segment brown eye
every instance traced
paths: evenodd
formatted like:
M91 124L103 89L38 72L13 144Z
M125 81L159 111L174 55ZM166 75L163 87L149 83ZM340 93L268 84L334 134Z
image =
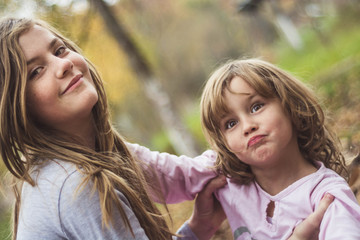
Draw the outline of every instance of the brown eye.
M59 56L64 53L67 49L65 46L62 46L58 48L55 52L55 56Z
M40 74L40 73L43 68L44 67L40 67L36 68L32 71L30 72L29 77L30 80L34 78L39 74Z

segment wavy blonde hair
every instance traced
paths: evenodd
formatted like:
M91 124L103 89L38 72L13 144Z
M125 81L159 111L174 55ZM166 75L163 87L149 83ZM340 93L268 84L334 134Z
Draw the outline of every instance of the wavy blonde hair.
M227 109L224 99L224 93L234 77L239 77L245 81L259 94L265 98L278 98L286 112L288 112L297 135L298 144L303 157L312 163L319 161L323 162L326 167L331 168L346 179L348 178L348 174L344 157L340 150L340 145L336 136L327 125L324 112L321 107L318 100L312 90L296 78L285 71L267 62L257 59L247 59L245 60L236 60L230 61L217 69L210 77L205 86L201 99L201 118L203 131L212 148L218 153L216 164L217 168L240 184L248 183L254 179L254 176L249 165L244 163L235 156L230 150L220 129L220 117L226 113Z
M151 188L147 182L149 179L140 168L137 161L129 152L122 138L110 123L109 111L103 83L95 68L90 61L86 59L99 97L98 101L92 110L94 119L94 126L96 130L96 149L86 148L75 139L50 129L46 129L34 121L27 110L25 89L27 76L26 60L19 44L19 37L34 26L38 25L47 29L64 42L67 47L73 51L81 53L80 49L72 42L46 23L40 20L7 18L1 21L0 26L0 144L1 157L8 170L20 184L14 186L16 201L14 211L14 218L13 239L16 239L21 196L20 188L24 180L35 187L36 181L30 177L30 171L33 166L42 164L40 159L59 159L75 164L78 170L85 175L83 184L92 181L99 194L103 221L105 225L113 222L112 216L113 206L119 211L127 228L133 233L130 223L116 194L116 190L121 191L129 201L136 216L149 239L171 239L172 235L163 216L150 198L146 189Z

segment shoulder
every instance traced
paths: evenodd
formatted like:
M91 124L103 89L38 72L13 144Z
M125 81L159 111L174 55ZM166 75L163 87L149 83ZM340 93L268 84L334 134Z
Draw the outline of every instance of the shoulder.
M113 224L111 223L107 226L103 224L101 205L98 192L91 180L84 182L84 176L80 171L71 172L64 181L60 191L58 206L59 217L62 230L68 239L134 239L130 231L126 228L119 211L114 208L112 214L113 220ZM134 232L136 239L147 239L145 234L127 199L120 191L116 191L118 197L122 204L122 206Z
M345 179L332 170L327 168L322 165L324 164L320 164L320 166L319 170L315 173L311 180L311 181L314 186L313 195L316 195L318 202L323 197L321 196L327 192L332 193L336 198L336 195L341 195L345 192L352 192L349 185L348 184Z
M24 187L24 191L32 192L32 197L37 197L44 198L44 201L48 201L51 200L52 202L51 206L53 207L55 211L58 211L59 203L62 199L62 195L72 193L73 194L81 182L82 177L80 173L76 170L76 166L73 164L56 160L52 160L45 165L38 169L34 170L32 174L36 182L35 187L28 186Z
M332 170L322 166L319 170L316 175L316 179L314 179L313 184L315 185L312 194L312 199L317 207L321 199L325 193L331 193L335 198L334 202L330 205L329 209L333 208L337 211L342 211L351 212L356 209L357 214L356 214L360 222L360 207L354 194L345 179L340 176Z
M114 209L113 214L115 228L111 224L107 227L103 225L99 196L91 181L83 183L84 175L76 169L75 165L69 163L58 161L50 161L45 165L33 171L33 175L38 185L34 187L24 183L18 232L19 239L87 239L91 240L100 239L134 239L130 231L126 228L118 211ZM122 203L123 207L133 229L136 239L147 239L147 238L127 200L121 192L117 192L119 199Z
M360 206L354 194L348 184L343 178L333 171L325 168L319 175L320 180L313 192L312 197L315 202L316 208L325 193L331 193L335 198L326 211L321 224L319 238L324 239L360 239L360 230L358 227L360 224Z
M55 160L51 160L53 161L49 161L44 165L40 166L32 170L31 175L34 180L36 185L32 187L29 183L24 183L22 190L22 202L32 201L37 202L36 200L40 200L45 202L52 201L57 201L63 185L66 180L72 173L76 172L76 168L74 165Z
M66 180L72 173L76 172L76 168L74 164L69 163L57 160L50 160L45 163L35 168L31 171L31 175L34 180L36 185L33 187L30 185L25 183L23 187L23 195L37 197L44 196L42 197L48 196L57 197L63 185Z
M33 186L27 183L24 183L22 190L18 232L19 239L28 239L27 237L31 236L35 239L40 236L45 237L57 236L61 235L61 229L58 214L58 201L63 183L68 176L74 171L76 171L74 166L57 161L49 161L33 170L31 174L37 185Z

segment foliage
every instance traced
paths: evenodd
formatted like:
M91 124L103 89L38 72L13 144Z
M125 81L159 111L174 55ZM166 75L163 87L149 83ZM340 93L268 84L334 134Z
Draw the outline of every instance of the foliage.
M332 112L330 121L347 146L360 147L360 80L360 31L358 27L360 23L358 2L354 0L336 1L327 1L323 8L323 15L319 17L308 17L304 12L307 3L316 3L320 1L274 1L297 25L304 44L302 50L293 50L277 30L273 17L265 6L258 13L246 14L237 14L234 1L198 0L169 1L159 0L122 0L112 7L118 18L128 29L150 63L161 83L175 103L175 107L201 147L200 151L206 149L207 145L202 134L199 117L199 99L202 87L209 75L218 64L230 58L260 56L276 64L298 76L305 82L313 86L315 91L323 101L324 106ZM102 21L93 8L82 12L74 11L73 5L62 7L44 0L37 0L38 4L37 14L40 18L50 21L66 35L77 42L86 55L97 67L105 82L115 124L119 131L130 140L160 151L174 152L162 128L157 114L149 100L145 98L142 87L129 67L128 60L121 49L107 32ZM174 215L174 229L189 216L191 203L169 206L172 214L187 211L182 216ZM0 14L10 11L22 1L7 1L0 2ZM7 233L7 220L0 219L0 239L6 239ZM0 213L1 218L8 215Z
M11 239L11 235L10 220L9 222L10 216L10 211L6 210L5 211L1 211L0 220L0 239L6 240L10 240Z
M320 34L311 28L304 29L303 35L305 44L303 51L296 51L292 49L282 47L284 43L278 43L276 47L276 58L279 65L300 77L304 81L312 85L319 96L323 100L324 108L328 109L331 123L335 128L340 137L344 140L345 147L353 147L360 148L360 130L359 115L356 109L360 109L360 83L359 78L360 70L360 48L359 44L360 38L360 32L357 27L360 22L360 20L357 16L359 9L350 9L346 6L339 9L338 15L332 16L328 19L322 19L322 24L327 24L324 29ZM349 19L352 19L350 24Z

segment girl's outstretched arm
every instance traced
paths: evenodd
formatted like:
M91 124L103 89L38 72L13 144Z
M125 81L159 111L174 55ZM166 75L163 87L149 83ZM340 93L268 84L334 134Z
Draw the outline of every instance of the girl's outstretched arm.
M162 193L164 198L165 202L169 204L182 202L188 200L193 200L209 181L217 175L216 170L212 167L214 164L216 159L216 155L213 151L209 150L196 157L189 157L184 155L178 156L164 152L152 151L146 147L136 144L126 143L128 149L139 162L142 169L144 171L151 175L156 174L154 177L158 178L158 183L153 184L152 186L157 186ZM152 197L155 202L159 200L156 195ZM154 189L149 189L151 193Z

